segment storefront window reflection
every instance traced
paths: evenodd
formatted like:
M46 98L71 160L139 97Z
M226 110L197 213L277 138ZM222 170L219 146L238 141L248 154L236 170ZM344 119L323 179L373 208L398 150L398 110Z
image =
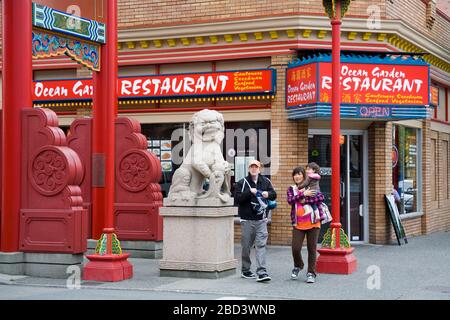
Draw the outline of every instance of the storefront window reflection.
M269 121L252 121L250 122L225 122L225 137L222 143L223 153L225 159L232 164L231 180L232 192L234 191L234 182L247 175L247 165L250 160L257 159L265 166L264 174L270 177L270 140L271 138ZM167 197L175 170L182 164L184 156L190 148L190 144L188 131L189 123L172 123L170 124L142 124L142 133L147 137L148 151L154 153L160 160L163 174L160 183L163 195L163 197Z
M419 177L420 172L418 155L420 146L419 141L419 134L421 132L417 129L394 125L392 133L393 142L392 157L393 176L392 179L393 194L398 206L400 214L412 213L420 211L419 202L420 198Z

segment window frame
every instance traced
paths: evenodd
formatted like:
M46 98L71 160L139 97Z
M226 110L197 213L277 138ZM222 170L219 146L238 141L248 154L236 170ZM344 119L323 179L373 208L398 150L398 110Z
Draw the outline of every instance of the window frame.
M437 88L438 90L438 104L437 106L433 108L431 118L432 121L438 122L450 125L450 121L449 117L450 111L449 98L450 92L449 87L437 83L433 83L432 86ZM443 113L443 118L439 118L439 114L441 112ZM445 93L442 95L444 99L441 99L441 92ZM441 107L445 111L439 111Z
M401 211L399 210L401 220L413 218L424 215L423 204L423 168L422 162L423 158L422 151L423 153L423 130L417 127L400 124L393 123L392 130L395 130L395 126L401 127L408 128L412 129L416 131L416 144L417 150L416 169L417 183L416 181L417 189L416 194L417 198L417 202L416 209L414 212L405 213L404 208ZM402 159L398 159L399 162L404 160ZM392 144L395 144L395 141L392 141ZM393 179L393 171L391 179ZM399 156L400 158L400 151Z

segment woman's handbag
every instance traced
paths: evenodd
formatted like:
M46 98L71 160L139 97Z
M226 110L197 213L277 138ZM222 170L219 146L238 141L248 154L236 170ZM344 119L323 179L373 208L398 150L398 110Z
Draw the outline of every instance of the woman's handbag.
M277 201L275 200L268 200L267 203L268 207L266 208L271 209L275 209L277 206Z

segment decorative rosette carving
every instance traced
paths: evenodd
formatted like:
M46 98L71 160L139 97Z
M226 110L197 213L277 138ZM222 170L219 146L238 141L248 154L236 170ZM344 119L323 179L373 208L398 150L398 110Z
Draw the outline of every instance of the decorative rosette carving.
M148 152L142 150L138 150L134 149L127 152L122 156L117 169L117 177L118 181L123 188L129 191L134 192L138 192L144 190L147 186L151 180L151 169L150 158Z
M32 186L40 193L48 196L55 195L62 191L67 186L69 178L67 167L68 166L65 155L58 149L54 147L47 147L39 151L31 163L30 173Z

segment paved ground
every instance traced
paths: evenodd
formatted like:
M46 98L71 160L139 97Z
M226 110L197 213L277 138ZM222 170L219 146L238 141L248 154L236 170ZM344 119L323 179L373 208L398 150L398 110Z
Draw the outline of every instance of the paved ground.
M180 300L244 299L369 299L441 299L450 300L450 231L409 239L409 244L400 246L394 245L383 246L363 245L355 247L355 255L358 261L358 271L350 275L339 275L319 274L316 284L305 284L303 271L299 280L291 280L292 259L289 247L273 246L268 248L268 266L272 281L258 284L255 280L241 279L238 270L235 275L216 280L159 277L158 260L138 259L129 259L134 266L134 277L130 280L113 283L102 283L81 281L81 289L67 289L66 280L0 275L0 299L24 299L28 300L41 299L122 299ZM236 245L235 256L239 258L240 248ZM304 249L303 256L307 255Z

